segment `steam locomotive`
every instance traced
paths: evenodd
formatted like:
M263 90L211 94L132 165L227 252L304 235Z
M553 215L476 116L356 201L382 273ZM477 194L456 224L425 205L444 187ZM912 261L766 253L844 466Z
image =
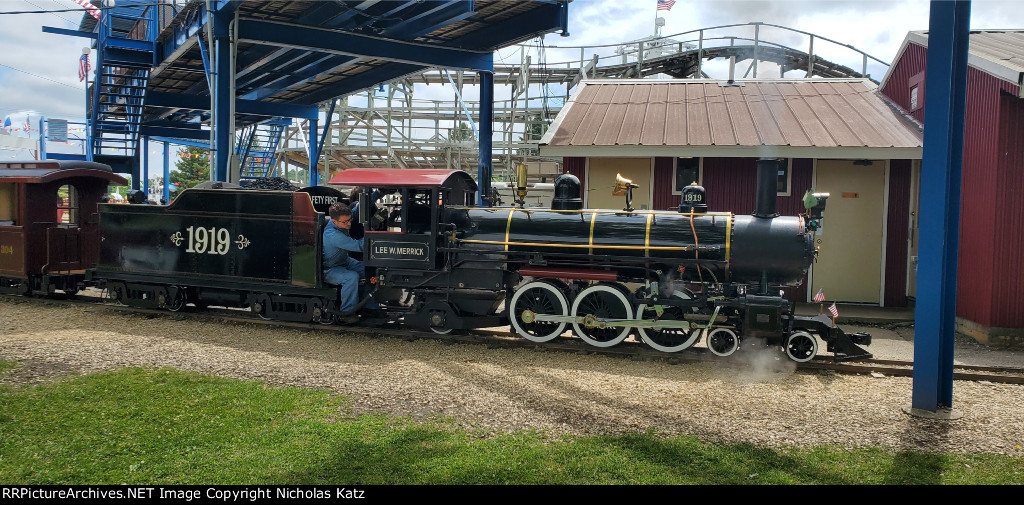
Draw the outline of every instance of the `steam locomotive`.
M678 212L633 210L627 197L635 184L622 178L616 189L627 196L624 210L582 209L579 180L568 174L557 178L551 208L475 207L477 185L465 172L448 170L351 169L338 174L330 184L357 187L358 223L352 234L366 238L362 258L368 269L362 305L373 298L392 321L441 333L464 329L509 325L516 334L535 342L548 342L569 331L598 348L616 345L633 335L658 351L679 352L703 339L713 355L728 356L745 344L781 347L796 362L808 361L818 353L818 336L837 360L867 359L870 334L844 332L825 316L799 317L779 289L799 284L816 254L812 235L823 217L827 195L809 193L805 198L806 214L792 218L775 214L775 160L758 161L758 204L754 215L708 212L703 187L686 187ZM340 312L340 287L325 284L321 264L324 213L331 203L348 197L326 186L296 191L256 191L233 188L185 190L171 205L99 205L95 217L99 240L94 265L84 265L84 278L68 291L91 285L103 286L111 300L134 306L180 310L188 305L242 307L271 320L331 323L349 314ZM33 292L55 273L43 270L0 279L0 290Z

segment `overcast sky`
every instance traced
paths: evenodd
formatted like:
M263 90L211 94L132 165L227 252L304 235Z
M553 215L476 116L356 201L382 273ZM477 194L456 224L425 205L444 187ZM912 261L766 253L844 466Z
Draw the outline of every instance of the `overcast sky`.
M35 124L40 115L79 121L84 117L85 91L77 76L77 64L88 39L41 33L42 25L76 29L83 15L79 12L57 12L37 14L1 14L14 11L76 9L74 0L0 0L0 105L0 119L9 116L23 124L27 114ZM666 20L661 34L668 35L716 26L757 21L781 25L827 37L855 47L887 62L893 59L908 31L928 29L928 2L924 0L847 1L835 0L784 0L762 1L720 0L677 0L672 10L656 12ZM547 35L545 42L549 63L579 56L579 49L561 51L554 47L611 44L633 40L653 34L656 0L575 0L569 7L569 38ZM1008 0L974 0L972 6L971 29L996 28L1024 28L1024 2ZM761 37L806 50L806 38L791 32L764 28ZM850 60L840 62L859 70L860 58L852 53L815 41L816 52ZM499 52L496 62L518 63L520 54L512 49ZM417 98L448 93L437 85L428 90L416 91ZM880 80L879 70L871 68L872 77ZM537 61L539 48L529 51ZM469 89L467 100L477 94ZM610 54L615 48L608 48L602 54ZM587 57L599 50L587 51Z

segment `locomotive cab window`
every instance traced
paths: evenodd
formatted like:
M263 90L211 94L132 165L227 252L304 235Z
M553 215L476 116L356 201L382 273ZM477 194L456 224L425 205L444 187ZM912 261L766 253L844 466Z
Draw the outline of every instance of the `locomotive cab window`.
M14 183L0 183L0 226L7 226L16 225L16 201L15 203L16 189Z
M77 192L74 186L70 185L64 185L59 188L57 193L58 201L56 212L56 220L57 224L73 227L78 225L79 211L79 200Z
M673 178L674 181L673 194L680 195L684 188L694 182L701 184L702 174L702 158L687 157L685 158L677 158L674 169Z
M406 212L407 212L406 225L404 231L408 233L429 233L431 230L431 212L432 200L436 200L436 196L432 198L433 191L429 189L409 189L408 192Z

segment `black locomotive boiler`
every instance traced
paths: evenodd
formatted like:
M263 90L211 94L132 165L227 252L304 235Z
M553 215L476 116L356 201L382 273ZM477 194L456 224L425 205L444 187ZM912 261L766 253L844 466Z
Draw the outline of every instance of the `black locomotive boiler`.
M352 169L337 175L331 183L362 187L359 217L365 228L367 265L376 269L376 298L402 317L405 323L443 333L458 329L510 324L518 335L538 343L552 340L569 330L592 346L614 346L633 334L657 350L677 353L704 338L711 353L727 357L745 341L782 347L793 361L808 361L818 353L817 334L839 360L870 357L858 344L870 344L869 334L846 334L825 316L801 317L780 293L780 288L799 284L817 253L812 234L822 219L827 195L807 195L808 214L789 218L774 213L776 160L759 161L759 202L753 215L707 212L701 187L689 187L678 212L622 210L582 209L578 179L564 175L557 181L552 209L470 207L476 186L465 173L450 171Z

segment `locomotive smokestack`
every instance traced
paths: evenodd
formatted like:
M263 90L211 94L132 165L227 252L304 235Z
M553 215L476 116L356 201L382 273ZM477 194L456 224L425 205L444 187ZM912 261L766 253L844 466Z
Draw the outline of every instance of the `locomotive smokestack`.
M760 158L757 162L756 210L753 215L760 218L770 218L778 216L776 209L776 205L778 178L778 172L780 160L772 158Z

